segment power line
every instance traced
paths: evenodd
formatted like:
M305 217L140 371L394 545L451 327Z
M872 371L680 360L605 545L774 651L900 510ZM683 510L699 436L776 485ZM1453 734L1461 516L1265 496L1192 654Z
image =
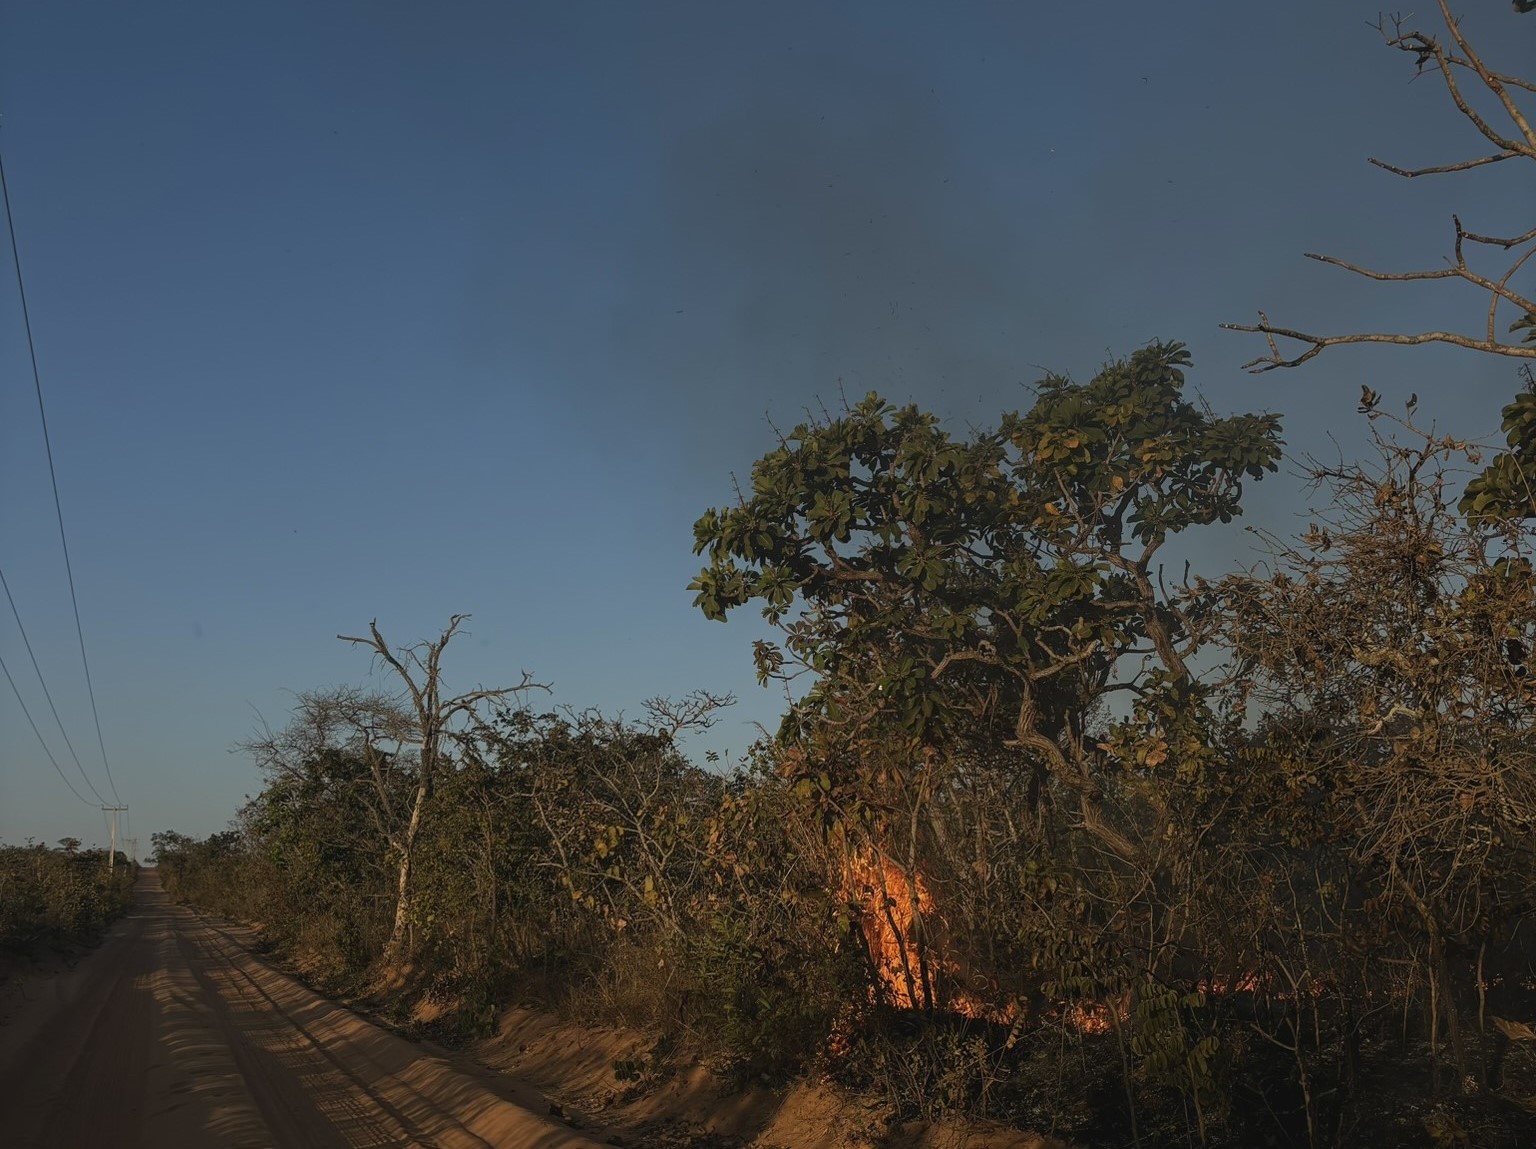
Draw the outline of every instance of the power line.
M94 805L76 790L60 767L33 720L2 656L0 656L0 669L4 674L14 693L19 706L38 739L46 756L65 785L81 802L89 806Z
M46 700L55 719L62 737L87 787L96 798L99 804L106 805L105 800L90 781L77 754L74 749L49 691L5 577L0 567L0 585L7 599Z
M21 307L24 327L39 410L61 542L90 705L104 768L114 800L122 804L112 776L104 742L86 651L57 481L31 324L10 199L4 171L3 152L0 152L0 196L3 200Z

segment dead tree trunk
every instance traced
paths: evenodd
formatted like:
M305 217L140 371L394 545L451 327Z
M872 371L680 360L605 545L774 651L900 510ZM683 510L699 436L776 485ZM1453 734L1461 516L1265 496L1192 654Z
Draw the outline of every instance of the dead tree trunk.
M456 614L436 640L396 649L389 646L372 620L367 637L337 636L340 640L371 649L402 682L415 724L414 735L419 747L417 783L409 821L398 841L399 854L395 911L391 933L384 955L386 962L398 962L406 957L412 895L412 872L417 841L432 799L437 773L443 767L442 742L459 718L475 719L483 704L501 702L524 690L545 687L530 680L526 672L517 687L482 689L443 699L439 667L442 653L468 615Z

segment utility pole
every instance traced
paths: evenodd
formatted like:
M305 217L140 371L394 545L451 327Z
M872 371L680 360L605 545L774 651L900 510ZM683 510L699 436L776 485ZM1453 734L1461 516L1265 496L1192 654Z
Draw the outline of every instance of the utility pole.
M109 873L115 870L116 849L118 822L118 814L128 809L127 805L120 805L110 806L104 805L100 808L111 815L111 843L109 851Z

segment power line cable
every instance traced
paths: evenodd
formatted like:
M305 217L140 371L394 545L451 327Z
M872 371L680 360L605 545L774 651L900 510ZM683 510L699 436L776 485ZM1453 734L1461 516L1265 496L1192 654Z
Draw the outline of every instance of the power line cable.
M80 801L88 806L96 805L79 793L71 783L47 745L31 716L9 670L0 655L0 669L4 674L14 693L19 706L38 739L46 756L65 785Z
M49 691L5 577L0 567L0 586L4 591L22 638L26 650L36 673L45 698L55 719L64 742L70 753L85 784L101 805L106 805L105 801L90 780L72 744Z
M87 657L56 475L32 330L10 199L3 165L3 152L0 152L0 196L3 200L22 313L24 329L39 410L61 542L89 699L106 777L116 802L122 804L113 780L107 755Z

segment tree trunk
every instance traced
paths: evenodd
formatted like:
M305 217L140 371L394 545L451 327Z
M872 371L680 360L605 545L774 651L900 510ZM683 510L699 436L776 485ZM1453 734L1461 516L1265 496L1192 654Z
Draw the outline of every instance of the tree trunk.
M396 905L391 935L385 953L386 965L396 964L409 955L405 952L411 893L410 884L415 841L418 835L429 790L425 775L418 786L410 820L401 843L401 856L399 862Z
M410 932L411 884L414 849L439 764L439 741L457 715L471 715L483 704L502 701L519 690L548 687L532 683L525 674L523 683L517 687L474 691L443 700L439 674L440 655L468 615L455 614L437 640L393 651L378 629L376 620L370 622L368 637L338 635L338 640L371 649L399 678L410 697L411 711L420 740L417 788L408 825L398 844L400 852L394 923L383 957L387 965L399 965L414 947ZM370 765L377 767L379 762L370 756ZM376 781L381 781L382 773L375 769ZM380 791L387 800L387 788Z

